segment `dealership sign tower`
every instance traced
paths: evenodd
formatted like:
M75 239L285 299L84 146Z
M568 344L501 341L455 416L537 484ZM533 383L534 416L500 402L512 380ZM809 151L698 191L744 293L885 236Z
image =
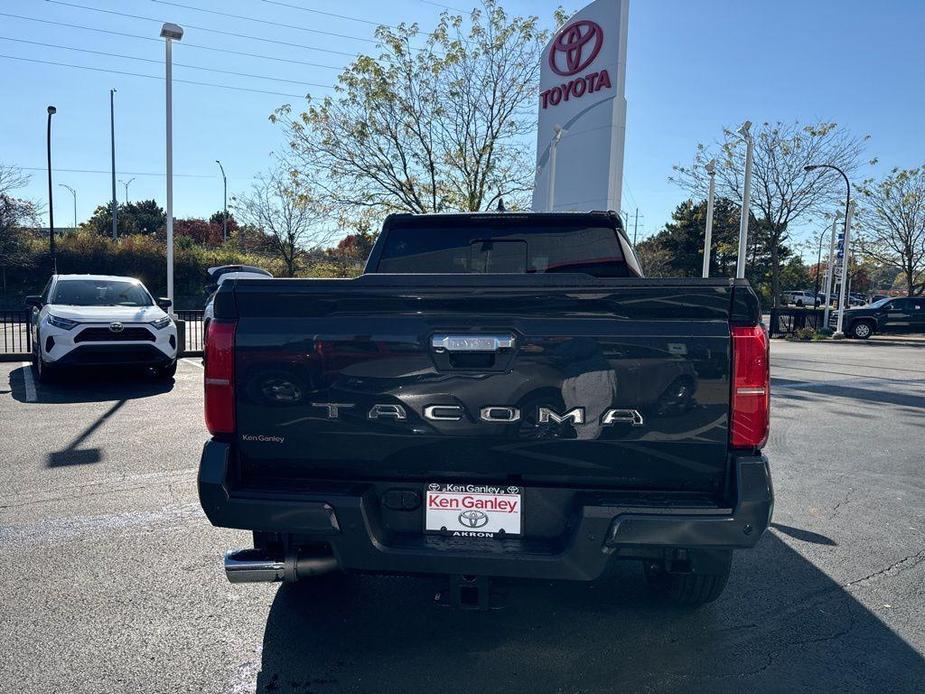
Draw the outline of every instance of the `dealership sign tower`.
M625 80L628 9L629 0L597 0L577 13L557 32L546 46L541 57L538 108L537 170L532 206L534 211L597 210L620 210L626 115Z

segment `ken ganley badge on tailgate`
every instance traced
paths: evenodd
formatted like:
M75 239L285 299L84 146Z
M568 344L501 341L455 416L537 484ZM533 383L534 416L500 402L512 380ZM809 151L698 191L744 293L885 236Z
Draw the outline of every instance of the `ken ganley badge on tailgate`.
M425 532L438 533L456 537L490 538L495 537L518 536L522 533L522 489L515 486L500 486L469 484L450 484L432 483L427 486L425 502Z

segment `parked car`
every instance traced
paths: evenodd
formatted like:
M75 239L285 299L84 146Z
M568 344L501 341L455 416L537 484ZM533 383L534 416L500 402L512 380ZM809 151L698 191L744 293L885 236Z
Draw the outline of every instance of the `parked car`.
M800 290L785 292L783 295L785 305L793 304L798 307L811 307L818 306L824 302L824 298L819 298L813 291L807 291Z
M213 299L217 290L222 283L226 281L240 279L268 279L273 278L273 274L263 268L245 265L226 265L207 268L207 272L210 278L210 283L206 288L209 294L203 313L203 349L208 336L208 327L214 315Z
M55 275L50 280L41 295L27 297L26 302L32 309L33 364L39 381L46 382L61 370L83 366L141 366L150 368L161 378L172 378L176 372L177 349L177 328L167 311L172 303L167 299L154 300L142 282L130 277L99 275Z
M202 451L198 481L200 502L213 526L252 530L254 546L225 554L226 577L232 582L297 581L326 572L449 575L450 603L484 605L493 576L590 581L606 575L613 561L638 560L652 588L681 604L696 605L717 599L729 576L733 549L753 547L769 524L774 501L768 463L762 452L769 426L768 345L756 296L745 279L645 279L618 218L614 213L390 215L360 278L344 280L242 279L218 286L205 363L205 420L212 436Z
M866 306L846 309L843 324L844 333L852 338L865 339L876 333L912 333L925 332L925 296L915 297L886 297ZM838 317L834 313L830 321L833 326Z

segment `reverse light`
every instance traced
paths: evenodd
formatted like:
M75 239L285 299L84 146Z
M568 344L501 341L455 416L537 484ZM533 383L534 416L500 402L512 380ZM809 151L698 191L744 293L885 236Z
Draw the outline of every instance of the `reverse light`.
M233 434L235 429L234 388L234 344L236 325L235 321L224 321L216 319L209 323L206 342L204 384L205 398L205 420L208 430L213 434Z
M733 364L730 440L732 448L762 448L768 439L770 416L769 340L762 325L732 328L732 360Z
M47 317L47 322L51 325L64 330L70 330L80 324L78 323L79 322L49 314Z

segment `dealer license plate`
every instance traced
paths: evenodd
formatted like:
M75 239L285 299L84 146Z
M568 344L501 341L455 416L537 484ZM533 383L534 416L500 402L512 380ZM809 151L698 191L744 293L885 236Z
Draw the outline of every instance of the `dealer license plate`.
M425 516L425 532L446 534L456 537L492 537L519 536L522 531L522 488L514 486L495 486L491 485L430 483L426 489Z

